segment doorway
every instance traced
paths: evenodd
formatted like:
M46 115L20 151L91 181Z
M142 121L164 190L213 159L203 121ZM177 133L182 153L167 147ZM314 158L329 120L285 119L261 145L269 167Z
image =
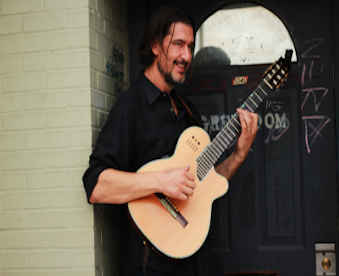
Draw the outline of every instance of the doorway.
M213 137L220 131L229 118L255 88L267 67L283 55L286 49L293 49L291 73L285 86L264 102L258 111L260 118L260 129L248 158L230 182L230 190L225 196L214 203L211 228L206 247L208 247L206 258L219 262L215 269L221 270L228 275L279 275L284 276L317 275L317 273L335 273L330 268L318 267L316 248L322 244L334 244L336 239L336 173L335 158L333 154L321 152L321 144L326 143L328 147L336 148L336 141L331 129L324 133L318 124L321 121L305 121L302 110L305 99L303 87L300 86L304 66L298 65L298 53L288 30L278 16L262 6L250 4L230 5L216 12L204 21L197 34L195 58L192 64L191 82L182 90L200 110L205 130ZM314 95L314 103L321 105L321 95ZM310 141L319 133L318 140L308 147ZM323 181L327 184L324 190L321 185ZM328 138L322 142L320 136Z

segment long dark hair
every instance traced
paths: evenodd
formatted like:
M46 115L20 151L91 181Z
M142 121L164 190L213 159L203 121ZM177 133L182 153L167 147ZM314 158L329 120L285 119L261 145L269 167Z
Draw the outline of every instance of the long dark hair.
M146 26L143 39L139 49L139 53L140 63L146 67L150 66L153 62L155 57L152 51L152 45L157 42L162 43L163 39L169 34L171 25L174 23L180 22L192 26L194 35L196 31L195 28L195 24L192 18L183 11L183 10L173 6L163 6L154 13L150 18Z

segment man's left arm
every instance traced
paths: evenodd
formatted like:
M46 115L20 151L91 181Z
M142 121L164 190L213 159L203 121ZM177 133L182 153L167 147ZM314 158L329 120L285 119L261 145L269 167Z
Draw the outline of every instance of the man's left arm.
M244 161L246 158L255 138L256 134L258 130L258 115L243 109L237 109L242 129L238 140L235 149L231 155L218 165L216 166L215 170L220 174L227 178L229 180Z

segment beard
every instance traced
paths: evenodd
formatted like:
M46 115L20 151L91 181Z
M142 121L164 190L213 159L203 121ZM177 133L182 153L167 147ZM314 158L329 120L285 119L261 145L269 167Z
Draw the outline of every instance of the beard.
M180 79L178 80L174 79L171 73L172 72L166 72L164 68L162 66L158 60L157 65L158 69L161 74L164 78L167 84L171 85L172 86L177 86L183 84L185 81L186 77L185 75ZM178 64L178 62L176 61L174 61L174 64ZM187 67L187 64L186 65Z

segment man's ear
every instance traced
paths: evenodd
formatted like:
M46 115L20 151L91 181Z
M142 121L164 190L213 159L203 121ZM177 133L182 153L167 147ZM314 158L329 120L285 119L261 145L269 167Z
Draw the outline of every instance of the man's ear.
M159 54L160 49L158 48L160 47L158 42L154 41L156 42L152 42L151 47L152 51L155 56L158 56Z

